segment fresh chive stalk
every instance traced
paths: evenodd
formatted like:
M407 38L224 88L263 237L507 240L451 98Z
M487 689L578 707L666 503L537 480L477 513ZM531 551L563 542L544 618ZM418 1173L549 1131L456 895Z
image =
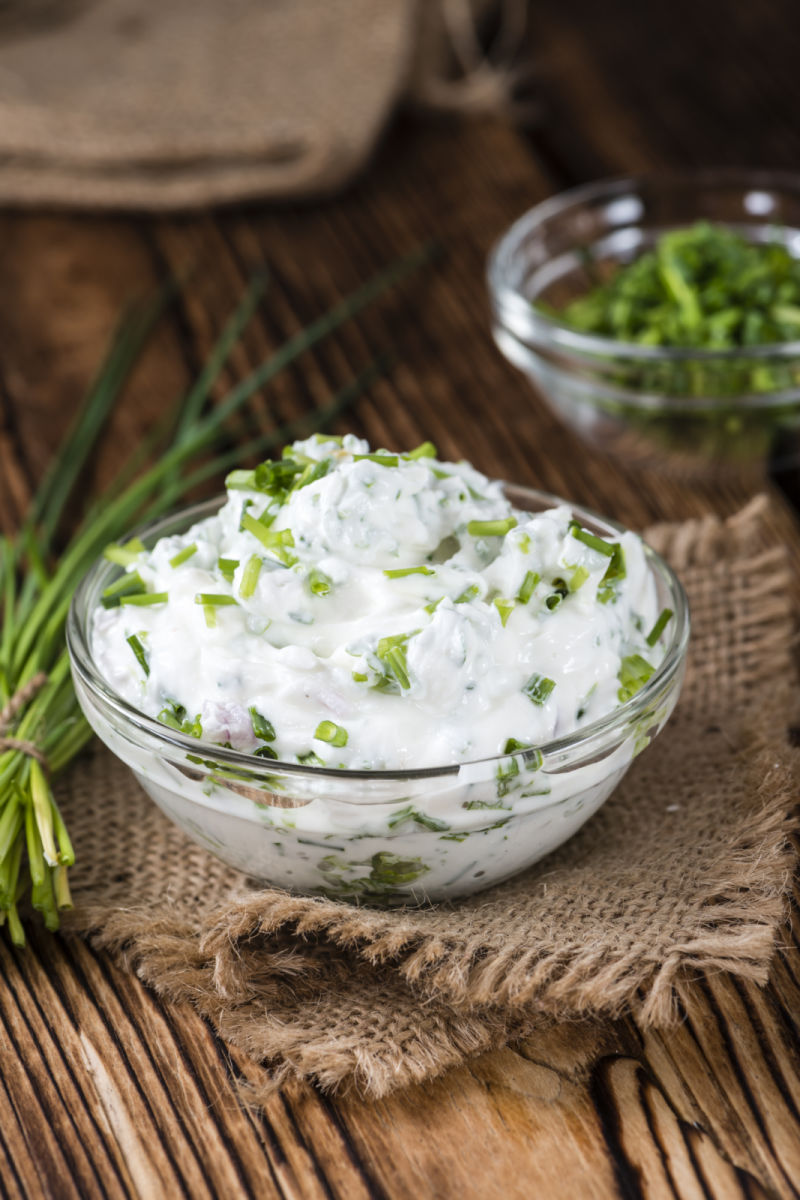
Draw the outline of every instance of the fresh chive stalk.
M0 749L0 915L14 944L24 945L25 936L17 905L27 895L50 929L58 926L58 911L72 904L66 872L76 857L48 781L67 766L92 735L72 691L63 628L74 588L101 553L128 571L107 588L101 602L109 608L124 603L133 607L163 602L165 595L150 593L132 568L143 548L136 542L122 542L130 527L162 516L193 488L229 469L236 461L307 433L342 414L389 366L386 356L368 365L325 406L304 417L251 438L234 449L217 449L219 441L228 437L227 423L282 371L432 256L427 246L395 262L290 339L252 372L212 404L212 395L226 361L264 293L265 277L256 278L230 319L183 404L170 408L131 455L103 496L92 503L69 540L58 524L148 336L176 289L172 284L147 303L131 309L120 323L97 376L16 537L0 536L0 708L20 697L5 732L19 741L32 741L47 762L49 773L20 749ZM126 639L145 677L150 668L142 633ZM208 623L215 623L218 605L237 601L212 595L200 599ZM219 562L220 575L229 582L238 563ZM52 556L57 537L61 548L58 557Z

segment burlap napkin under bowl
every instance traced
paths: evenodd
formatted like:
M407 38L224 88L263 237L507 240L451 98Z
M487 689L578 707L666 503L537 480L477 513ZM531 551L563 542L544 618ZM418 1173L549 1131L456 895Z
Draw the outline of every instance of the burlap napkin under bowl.
M506 92L506 67L483 56L474 26L494 5L494 0L308 0L299 3L271 3L261 0L0 0L0 202L155 209L187 208L255 198L321 195L343 186L366 160L393 109L404 96L428 107L501 108ZM497 38L505 58L513 57L524 30L525 0L503 5L505 36ZM450 79L449 59L459 63L458 77Z
M678 568L691 600L693 632L687 681L676 714L598 814L564 847L516 879L463 901L420 910L382 911L250 887L246 879L189 842L149 801L127 773L99 745L72 769L60 792L78 851L71 926L109 948L167 998L192 1002L228 1040L273 1068L273 1081L303 1076L330 1090L353 1084L374 1097L441 1072L451 1065L556 1020L635 1013L644 1024L672 1021L687 985L698 973L726 971L763 983L785 907L792 863L785 838L796 793L796 755L786 733L793 696L791 577L784 547L765 544L762 499L725 524L713 518L652 528L646 537Z

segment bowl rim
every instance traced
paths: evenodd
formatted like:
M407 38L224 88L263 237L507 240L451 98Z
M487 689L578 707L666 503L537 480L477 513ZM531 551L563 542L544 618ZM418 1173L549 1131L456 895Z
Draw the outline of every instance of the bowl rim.
M539 226L570 209L588 201L619 198L628 193L669 189L686 191L691 188L738 187L749 192L780 190L800 194L800 173L784 170L725 168L708 168L692 171L657 171L600 179L563 190L538 203L518 217L494 243L488 257L486 275L490 293L503 326L508 328L507 316L511 316L514 329L524 324L532 342L538 339L545 344L586 357L627 358L644 362L729 361L739 358L771 359L800 357L800 339L735 348L657 347L595 334L585 334L534 308L529 299L507 282L510 266L524 239ZM770 392L737 397L737 401L763 402L765 396L774 404L776 393ZM776 223L764 221L763 229L774 228Z
M66 621L66 640L72 671L93 696L116 713L138 733L197 759L212 758L215 766L248 773L285 774L308 779L330 778L345 782L416 780L459 774L464 769L516 759L523 763L526 755L538 750L545 764L565 769L570 765L559 761L572 752L600 753L604 740L647 711L653 701L680 676L686 656L690 631L689 601L676 571L643 540L648 567L659 575L669 591L674 616L668 627L671 633L663 658L651 677L633 697L578 731L508 754L496 754L449 764L428 767L385 770L355 770L262 759L254 755L183 734L140 711L115 691L94 666L90 642L90 602L104 574L120 569L100 555L90 567L74 592ZM133 528L126 537L154 541L168 532L177 532L176 525L184 529L216 512L227 499L225 493ZM501 480L508 492L533 499L541 505L537 511L565 504L580 522L617 535L629 532L624 525L548 492Z

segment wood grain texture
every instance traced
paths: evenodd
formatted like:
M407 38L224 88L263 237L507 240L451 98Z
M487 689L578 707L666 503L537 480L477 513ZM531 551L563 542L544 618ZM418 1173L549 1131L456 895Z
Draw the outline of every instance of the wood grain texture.
M86 218L4 213L0 222L0 522L12 528L57 446L124 302L173 274L182 280L177 301L151 341L84 485L99 491L131 447L193 376L252 270L269 261L273 284L220 386L242 377L278 343L393 256L433 236L443 241L442 261L289 370L255 406L263 430L319 408L358 368L387 346L397 353L396 367L340 423L383 445L408 447L430 436L447 456L468 456L483 470L572 496L631 524L739 508L749 493L735 484L685 483L621 471L587 453L495 351L489 332L482 270L489 245L515 215L554 189L601 173L688 161L791 163L796 151L797 72L790 4L770 2L766 14L680 0L647 18L632 0L596 7L587 0L541 0L531 17L545 119L527 141L498 124L398 126L371 169L346 197L323 205L249 209L187 220ZM800 977L797 915L764 991L720 978L696 987L683 1023L667 1034L640 1031L633 1022L577 1026L475 1060L440 1080L370 1105L351 1095L333 1101L301 1086L276 1094L261 1114L241 1106L240 1092L265 1069L228 1050L190 1008L169 1006L88 946L31 930L31 946L21 955L0 942L0 1191L18 1197L276 1197L309 1200L401 1200L407 1197L520 1198L793 1197L800 1181ZM800 569L800 532L790 510L777 498L772 520ZM792 28L778 49L771 31L782 20Z

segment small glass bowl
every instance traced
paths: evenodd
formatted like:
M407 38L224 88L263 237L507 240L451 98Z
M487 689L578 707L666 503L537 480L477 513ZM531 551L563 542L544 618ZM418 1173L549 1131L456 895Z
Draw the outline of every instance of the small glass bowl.
M714 467L725 471L759 468L771 457L773 465L786 466L798 458L795 432L800 424L800 341L707 351L651 346L581 333L533 306L539 302L557 311L651 247L663 233L704 220L727 226L752 242L781 241L794 257L800 257L800 176L787 173L745 171L713 171L611 180L572 189L539 204L516 221L494 247L487 267L495 339L502 352L536 384L555 413L592 445L629 463L694 475Z
M641 750L659 733L677 701L684 672L690 621L684 590L671 568L648 547L646 555L660 605L675 613L663 636L664 658L652 677L635 696L605 717L572 734L523 752L461 764L413 770L370 772L330 769L267 760L183 735L138 711L111 688L95 666L91 641L92 620L102 592L120 574L120 568L102 558L90 570L75 593L67 623L67 639L76 694L87 719L102 741L129 767L150 797L192 840L256 880L298 892L382 905L439 901L469 894L513 876L563 843L601 806ZM183 532L218 509L219 498L165 519L137 533L149 548L162 536ZM532 513L564 502L543 493L508 485L505 493L516 507ZM575 518L601 537L618 537L622 527L575 507Z

